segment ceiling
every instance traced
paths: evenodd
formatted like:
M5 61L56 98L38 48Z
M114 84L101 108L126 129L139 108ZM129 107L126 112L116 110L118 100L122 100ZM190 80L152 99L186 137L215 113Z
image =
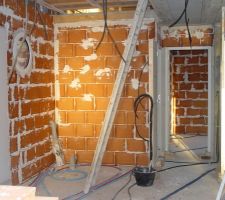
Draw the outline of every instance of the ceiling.
M225 5L225 0L189 0L187 8L187 15L189 19L189 25L206 24L213 24L219 21L221 14L221 7ZM185 4L185 0L149 0L150 4L154 11L157 15L162 25L169 25L175 21L180 15L184 9ZM46 3L53 7L62 11L61 14L64 12L64 14L71 14L78 13L76 11L80 11L84 9L98 8L102 8L102 0L37 0L37 1ZM129 10L135 10L138 0L107 0L108 6L109 11L118 11L125 12ZM180 25L184 25L185 23L184 17L177 23ZM69 10L74 12L68 12Z
M187 15L189 19L189 24L191 25L206 24L213 24L219 21L220 20L220 16L222 16L221 10L222 6L225 6L225 1L223 0L189 0L187 8ZM151 3L157 15L158 15L161 20L162 24L168 25L175 21L181 14L185 6L185 0L150 0ZM178 24L185 24L185 21L184 17L183 17Z
M78 10L94 8L102 8L102 0L46 0L44 1L56 7L57 8L62 10L66 12L68 10ZM123 10L134 10L137 4L137 1L139 0L125 0L127 1L121 0L107 0L108 6L110 9Z

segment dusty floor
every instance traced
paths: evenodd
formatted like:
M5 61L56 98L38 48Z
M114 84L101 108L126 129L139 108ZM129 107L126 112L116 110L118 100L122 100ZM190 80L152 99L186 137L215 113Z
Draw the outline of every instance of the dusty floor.
M63 170L56 172L47 172L51 175L43 174L42 178L37 180L37 187L38 195L49 196L57 196L61 199L68 200L76 199L97 200L111 200L118 190L126 184L131 176L127 175L116 181L106 185L85 196L83 193L80 193L83 189L85 182L85 178L89 169L89 166L78 166L75 171ZM136 182L133 176L130 182L119 194L114 200L125 200L129 199L136 200L159 200L164 198L168 194L183 186L208 170L216 167L215 163L208 165L203 165L189 166L171 169L166 171L157 173L153 186L149 187L142 187L135 185L130 189L131 199L128 194L128 188ZM215 199L219 186L217 179L216 171L213 171L183 190L180 191L174 195L165 199L184 200L198 200L202 199L207 200L211 200ZM97 182L97 184L101 183L105 180L112 181L110 178L123 174L129 171L132 167L122 167L118 168L103 166L100 171ZM189 151L184 151L180 152L177 152L171 155L168 159L175 161L199 162L198 157ZM181 143L171 140L170 148L172 152L183 150L186 148ZM197 142L198 138L189 138L187 143L191 143L192 139L198 147L205 145ZM172 166L182 165L180 164L166 162L165 168ZM202 149L200 153L198 149L199 154L204 153L205 149ZM206 140L201 137L200 141Z

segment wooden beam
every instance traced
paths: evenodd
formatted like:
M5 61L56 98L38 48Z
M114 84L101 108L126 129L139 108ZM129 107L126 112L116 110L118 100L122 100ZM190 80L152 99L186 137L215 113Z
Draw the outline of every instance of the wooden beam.
M103 20L103 16L102 13L92 13L90 14L83 14L65 15L56 15L53 17L54 21L54 23L68 23L84 21L97 20ZM129 19L133 19L134 13L134 11L127 11L125 12L109 12L108 15L108 20L114 20Z
M66 0L67 1L59 0L47 0L45 1L52 5L62 10L77 9L86 9L94 7L98 7L102 8L102 1L88 0L80 0L76 1ZM112 0L108 0L108 7L129 7L133 6L135 11L135 9L137 4L137 0L128 0L124 2L125 1L118 0L116 1Z
M85 0L93 7L100 8L101 10L102 6L96 1L98 0Z
M37 0L37 3L40 4L40 5L45 7L56 12L57 12L61 14L65 14L65 12L64 11L57 8L55 6L48 3L43 0Z

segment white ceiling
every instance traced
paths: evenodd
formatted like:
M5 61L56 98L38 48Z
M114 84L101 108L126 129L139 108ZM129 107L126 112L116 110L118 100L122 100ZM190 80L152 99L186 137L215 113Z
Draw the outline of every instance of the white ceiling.
M225 6L225 1L223 0L189 0L189 3L187 9L187 15L189 19L189 24L191 25L204 24L213 24L219 21L220 17L221 15L222 17L221 10L222 6ZM150 0L151 3L162 24L167 25L171 24L172 23L179 17L182 12L184 8L185 2L185 0ZM183 17L178 24L180 25L184 25L185 24L184 17Z

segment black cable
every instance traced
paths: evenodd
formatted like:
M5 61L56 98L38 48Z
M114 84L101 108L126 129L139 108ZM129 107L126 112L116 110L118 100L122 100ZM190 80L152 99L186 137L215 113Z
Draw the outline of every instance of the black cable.
M138 110L137 112L139 105L140 105L142 100L145 98L143 95L144 94L140 95L135 99L134 105L133 103L133 108L135 116L135 120L137 119L138 119L138 113L137 115ZM139 135L143 140L147 141L149 141L143 138L143 137ZM136 125L136 121L135 121L135 125ZM137 132L139 132L138 129Z
M37 3L35 0L34 5L35 12L34 15L35 15L33 25L29 34L31 36L37 24Z
M48 35L46 25L43 18L41 14L40 7L40 6L39 4L37 11L38 9L38 14L40 18L40 20L42 24L44 29L45 39L47 40L48 39Z
M187 16L187 7L189 0L185 0L185 23L187 28L189 40L190 48L192 45L192 38L189 27L189 20Z
M187 16L187 8L189 1L190 0L185 0L185 7L181 14L175 22L170 25L169 24L169 28L173 27L174 26L180 21L183 16L184 16L185 20L185 24L187 28L189 41L190 47L192 46L192 38L189 27L189 20Z
M185 0L185 5L184 9L181 14L177 19L176 21L169 25L169 29L170 28L176 25L181 19L184 15L185 13L185 11L188 5L189 1L190 0Z
M120 57L123 61L125 64L126 62L126 61L123 56L118 47L113 37L110 32L107 21L108 14L107 7L108 9L107 0L103 0L102 3L103 16L104 20L104 28L101 38L98 43L95 49L96 52L97 50L100 46L105 36L106 32L108 33L109 37L113 43L114 46Z
M113 200L117 199L116 198L122 190L128 186L131 180L132 176L133 173L131 171L128 182L125 183L114 195L112 199Z
M203 137L206 135L191 135L182 137L182 136L179 137L173 136L172 135L170 136L172 140L179 139L177 140L181 140L195 137L200 137L198 136Z
M170 160L166 160L164 161L170 163L183 164L190 164L199 163L197 162L182 161L178 161ZM207 164L207 163L206 162L206 164Z
M147 58L147 60L144 64L141 70L138 80L138 92L137 92L139 97L140 94L140 86L141 80L143 73L144 70L146 66L149 66L147 65L149 61ZM145 108L142 103L141 101L140 104L143 109L144 111L145 109Z
M102 5L103 8L102 9L104 20L104 29L100 39L95 49L95 51L97 51L101 44L105 36L107 27L107 18L105 17L107 17L105 13L105 7L104 9L105 5L105 0L103 0Z
M168 198L182 190L196 182L211 172L215 170L215 168L214 168L212 169L211 169L205 172L196 178L189 182L183 186L174 191L162 198L159 200L164 200L168 199Z
M178 165L170 167L160 170L156 171L157 172L161 172L166 171L172 169L183 167L193 166L200 165L209 164L218 163L218 158L217 161L207 163L205 162L194 163L192 162L187 162L171 161L166 161L164 162L180 163L187 163L189 164ZM114 196L112 200L116 200L115 199L122 190L130 183L130 179L129 180L121 189L120 187L120 189ZM132 173L133 174L131 171L130 177L131 177ZM133 185L137 185L135 184L137 183L133 184Z
M139 83L138 81L138 97L140 94L140 85L143 73L143 72L149 61L148 58L147 60L144 64L142 68L139 76L138 79Z
M199 165L203 165L208 164L206 165L218 163L218 161L214 161L216 162L208 162L210 163L203 162L195 163L180 165L174 166L159 170L156 172L161 172L176 168L185 167Z
M195 148L187 149L179 150L171 152L172 153L176 153L188 151L195 150L206 149L208 147L197 147L199 148Z
M136 181L135 183L130 186L129 185L127 192L128 190L129 200L132 200L132 196L130 191L136 184L137 186Z
M150 160L152 160L153 153L152 148L153 144L152 146L152 124L153 108L153 98L148 94L142 94L138 96L135 100L134 105L135 121L135 128L139 136L145 141L149 142L150 139ZM137 126L137 120L138 116L137 112L138 106L139 106L141 101L145 99L146 97L149 101L150 100L151 105L149 113L149 127L150 125L149 130L150 128L149 140L145 139L140 133Z

